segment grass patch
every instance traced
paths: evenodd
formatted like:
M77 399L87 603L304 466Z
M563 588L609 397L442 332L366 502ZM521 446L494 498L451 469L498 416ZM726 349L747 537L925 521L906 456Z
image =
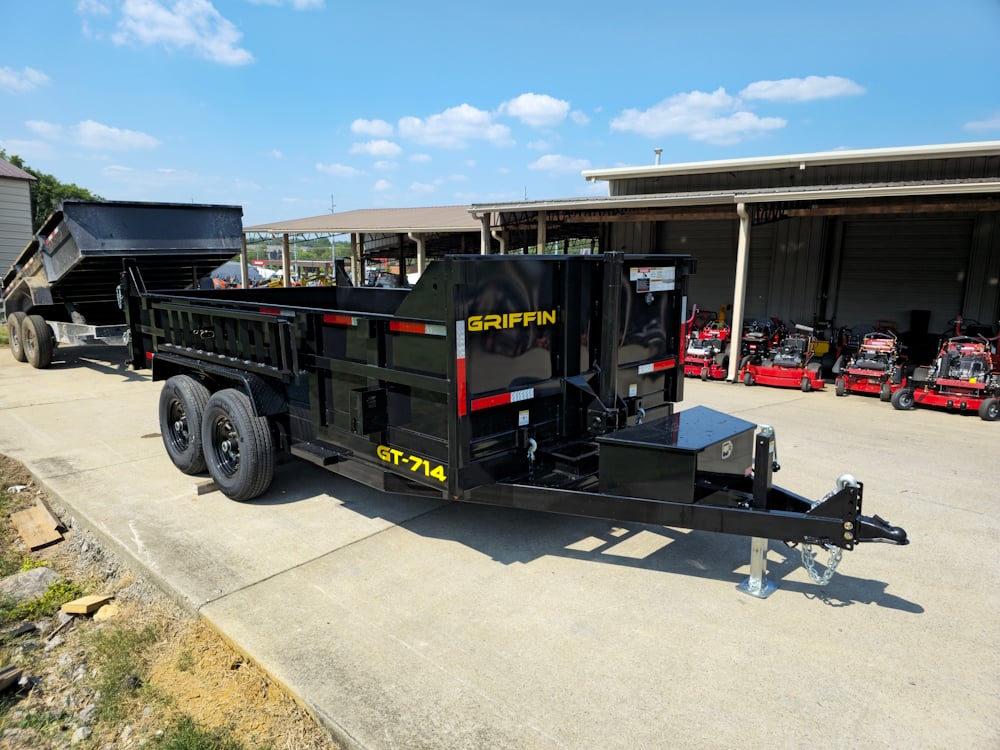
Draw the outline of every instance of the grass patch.
M245 746L229 736L227 732L215 731L209 731L198 727L189 716L181 716L173 722L156 745L157 750L245 750Z
M5 323L0 326L0 346L5 346L9 345L9 337L7 325Z
M98 709L101 718L110 722L118 722L126 717L131 703L145 682L148 652L159 638L154 626L148 625L140 629L121 627L98 630L90 635L90 661L98 667L95 688L100 694Z

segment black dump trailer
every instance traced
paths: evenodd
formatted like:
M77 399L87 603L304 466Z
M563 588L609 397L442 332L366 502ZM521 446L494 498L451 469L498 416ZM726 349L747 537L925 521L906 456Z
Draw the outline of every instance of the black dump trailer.
M50 366L55 345L124 344L127 327L117 297L124 258L134 259L151 289L182 289L195 285L218 266L240 252L242 240L242 209L238 206L125 202L64 201L33 237L3 278L3 304L13 356L40 369Z
M862 484L845 474L826 497L814 501L771 485L776 456L773 430L703 407L675 411L682 398L686 288L694 263L688 256L607 254L591 256L454 255L432 262L412 289L336 287L215 290L163 293L149 291L140 268L128 263L123 278L132 365L152 368L153 379L164 381L159 407L163 443L176 466L191 475L206 471L226 496L243 502L259 495L271 485L276 454L289 453L377 489L461 501L753 536L748 594L769 594L763 563L768 539L827 547L833 565L859 541L907 542L905 530L862 514ZM813 580L829 581L830 568Z

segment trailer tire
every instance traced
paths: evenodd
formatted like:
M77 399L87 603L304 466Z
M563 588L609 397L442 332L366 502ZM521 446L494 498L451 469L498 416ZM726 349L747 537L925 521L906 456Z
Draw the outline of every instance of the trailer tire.
M204 472L206 468L202 438L202 422L210 395L208 389L196 379L186 375L177 375L168 379L162 388L159 401L159 418L161 434L166 451L174 465L185 474L194 475Z
M23 345L22 334L21 332L26 314L22 311L17 311L8 316L7 321L9 345L14 359L19 362L26 362L26 356Z
M226 496L237 501L248 501L262 494L271 484L274 471L274 454L272 433L267 418L255 416L249 398L243 393L234 389L224 389L213 394L207 403L202 424L202 442L208 473Z
M1000 416L1000 401L995 396L984 400L980 405L978 411L980 418L986 421L997 421Z
M908 410L912 408L914 404L914 394L912 389L908 388L903 388L896 391L891 397L891 403L894 408L898 410Z
M892 395L892 391L891 387L888 382L883 382L880 386L879 397L882 402L890 402Z
M835 392L837 396L842 397L847 395L847 387L846 380L843 376L838 376L835 381Z
M51 364L54 347L54 338L51 330L43 318L38 315L28 315L24 319L20 328L22 346L28 363L38 369L45 369Z

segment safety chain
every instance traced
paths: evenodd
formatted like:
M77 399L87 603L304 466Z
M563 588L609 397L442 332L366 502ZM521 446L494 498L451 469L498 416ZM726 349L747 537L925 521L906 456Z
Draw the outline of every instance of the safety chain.
M809 575L813 582L821 586L826 586L830 581L835 573L843 555L843 549L838 547L828 547L830 550L830 557L822 574L818 572L815 563L816 555L813 551L813 545L805 543L800 548L802 562Z

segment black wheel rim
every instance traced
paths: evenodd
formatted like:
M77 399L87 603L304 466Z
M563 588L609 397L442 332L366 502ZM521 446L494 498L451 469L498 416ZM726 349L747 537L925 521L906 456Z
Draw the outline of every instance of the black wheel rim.
M222 473L229 477L235 475L239 468L240 461L239 446L239 435L232 422L228 417L223 416L215 419L212 428L212 446L216 464Z
M186 411L180 401L176 398L171 400L167 412L169 436L172 447L177 451L183 453L189 449L191 442L191 435Z

